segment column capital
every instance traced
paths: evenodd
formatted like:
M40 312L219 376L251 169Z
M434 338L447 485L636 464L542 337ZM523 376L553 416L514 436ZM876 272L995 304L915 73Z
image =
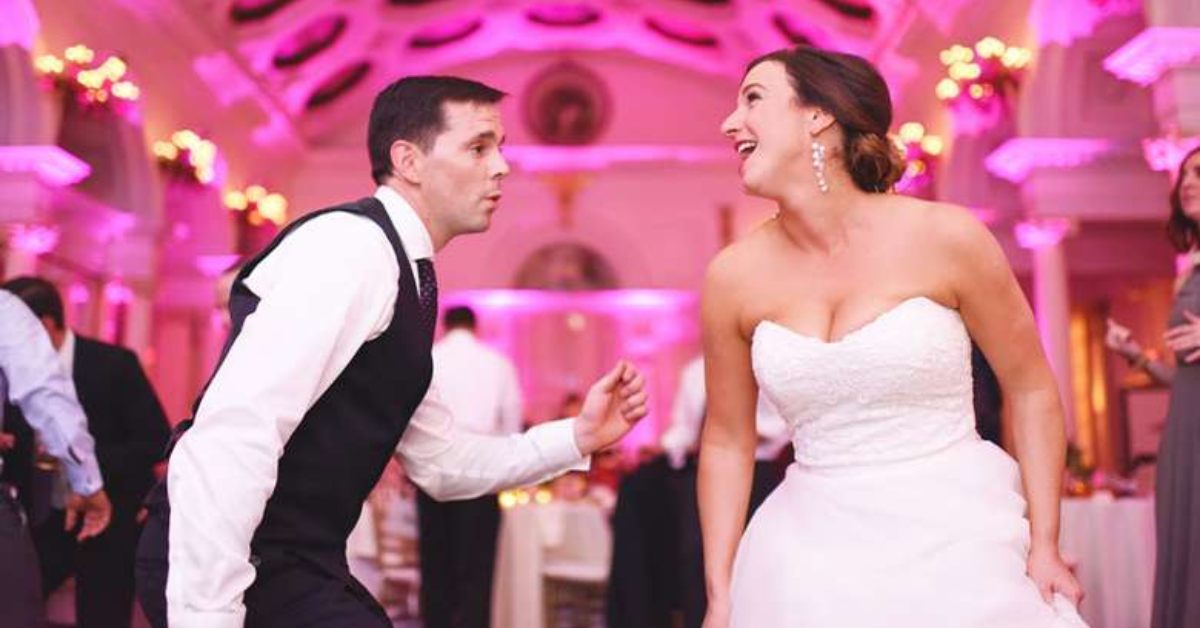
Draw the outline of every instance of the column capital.
M1155 82L1168 70L1200 61L1200 26L1150 26L1103 60L1103 67L1117 77L1147 86Z
M0 145L0 171L18 173L31 173L37 176L44 184L55 187L63 187L75 184L91 174L91 166L59 146L51 145Z
M1049 137L1017 137L1008 140L989 154L985 160L985 166L991 174L1019 185L1023 183L1033 172L1044 169L1064 169L1077 168L1097 160L1136 151L1132 145L1105 138Z
M1165 134L1143 140L1143 152L1147 163L1152 170L1167 172L1173 177L1186 154L1195 148L1200 147L1200 134L1187 137L1181 137L1177 129L1172 128Z
M1073 234L1077 231L1078 225L1074 220L1067 218L1037 218L1024 220L1014 226L1014 234L1021 247L1030 250L1042 250L1059 245L1066 237Z
M57 227L38 224L16 224L8 226L8 243L12 248L35 256L40 256L54 250L60 239L61 232Z

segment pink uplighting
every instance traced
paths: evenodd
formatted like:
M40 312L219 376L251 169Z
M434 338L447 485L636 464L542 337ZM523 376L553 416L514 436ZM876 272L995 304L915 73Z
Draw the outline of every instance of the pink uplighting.
M16 45L27 50L32 49L35 37L40 28L38 17L31 0L11 0L0 13L0 47Z
M1011 139L992 152L984 161L988 171L994 175L1015 183L1020 183L1035 170L1045 168L1072 168L1085 164L1113 151L1117 148L1111 140L1080 138L1041 138L1026 137Z
M671 162L680 163L733 162L736 153L730 147L720 146L624 145L598 145L579 147L524 145L506 147L504 151L505 157L521 170L529 172L552 172L606 169L617 165L655 162L664 163Z
M71 185L80 181L91 174L91 166L58 146L48 145L14 145L0 147L0 171L19 173L33 173L48 185L59 187Z
M595 290L577 292L505 289L487 290L461 290L446 294L442 300L445 307L457 305L468 305L486 310L499 310L531 312L570 311L588 311L621 314L633 309L669 309L694 307L699 301L696 293L689 291L657 289Z
M1200 58L1200 27L1171 27L1157 26L1148 28L1106 58L1103 63L1105 69L1119 78L1132 81L1144 86L1152 84L1165 72L1171 69L1189 64Z
M535 416L552 411L566 392L580 392L580 387L618 359L632 359L645 373L649 387L659 389L643 427L623 440L621 448L630 453L655 441L656 427L665 423L670 407L670 395L678 369L697 352L699 332L697 293L688 290L644 289L584 291L498 290L466 290L449 292L442 298L443 308L467 304L479 314L481 338L513 359Z
M59 230L54 227L43 225L19 225L12 228L10 235L10 241L13 247L21 251L35 255L42 255L51 251L57 246L60 236Z

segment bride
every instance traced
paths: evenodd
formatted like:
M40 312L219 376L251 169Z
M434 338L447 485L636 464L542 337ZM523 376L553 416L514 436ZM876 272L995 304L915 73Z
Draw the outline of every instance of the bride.
M1034 319L1002 251L985 226L962 208L888 194L903 166L886 135L893 116L887 86L871 64L857 56L801 48L773 53L751 63L740 88L737 108L721 125L741 157L740 175L747 192L778 202L777 217L721 253L708 268L703 305L708 411L701 444L699 491L709 605L705 628L872 628L891 626L918 628L1061 628L1084 626L1075 609L1082 591L1058 551L1059 501L1065 442L1061 403L1037 336ZM784 482L765 502L743 533L753 464L755 400L760 387L790 422L797 457ZM977 341L996 372L1014 423L1019 466L1001 450L979 438L973 427L970 339Z

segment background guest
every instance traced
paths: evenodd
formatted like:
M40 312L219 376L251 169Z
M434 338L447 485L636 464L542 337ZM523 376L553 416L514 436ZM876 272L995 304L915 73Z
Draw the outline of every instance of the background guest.
M170 430L162 407L136 355L128 349L77 335L65 325L62 297L52 283L38 277L18 277L1 286L21 299L43 324L65 372L72 380L87 418L88 429L95 439L97 457L113 507L112 524L104 534L82 545L64 529L65 512L57 508L32 530L41 566L43 591L47 596L72 575L76 576L75 600L77 624L80 628L117 628L131 626L134 594L134 556L140 527L136 519L141 502L155 480L154 467L161 458Z
M1144 370L1157 380L1171 385L1168 415L1159 447L1156 493L1156 540L1157 544L1152 628L1180 628L1200 626L1200 519L1195 514L1200 504L1200 339L1200 275L1196 271L1195 254L1200 246L1200 147L1191 151L1182 162L1169 198L1170 212L1167 229L1170 242L1179 253L1191 255L1193 260L1182 273L1168 322L1167 345L1175 353L1176 367L1149 357L1124 326L1110 320L1106 339L1108 346L1125 357L1133 368Z
M417 494L422 586L422 610L427 628L485 628L489 623L492 583L500 513L496 495L487 495L467 501L438 502L422 491ZM476 433L498 435L519 433L522 426L522 398L515 367L505 356L483 344L476 336L477 322L475 313L467 306L447 309L443 317L444 337L433 346L434 380L462 429Z
M25 419L41 440L47 452L61 463L72 491L65 503L67 528L74 532L82 514L82 524L75 539L82 542L102 533L109 524L112 508L103 487L100 469L96 461L94 441L88 433L86 419L77 401L69 379L65 377L41 325L25 305L13 295L0 290L0 400L10 401L24 413ZM11 484L0 481L0 626L19 628L36 628L43 625L43 610L37 557L26 524L26 519ZM0 428L11 415L0 405ZM0 477L4 470L0 462Z

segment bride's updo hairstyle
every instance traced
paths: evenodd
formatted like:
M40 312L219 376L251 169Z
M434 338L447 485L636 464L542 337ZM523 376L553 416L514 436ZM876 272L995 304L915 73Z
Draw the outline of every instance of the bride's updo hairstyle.
M768 60L783 64L800 104L819 107L834 117L842 129L844 138L840 153L846 168L858 189L869 192L885 192L891 190L904 171L905 165L898 149L887 136L893 117L892 103L886 83L873 64L858 56L803 46L777 51L756 59L749 64L747 71Z

